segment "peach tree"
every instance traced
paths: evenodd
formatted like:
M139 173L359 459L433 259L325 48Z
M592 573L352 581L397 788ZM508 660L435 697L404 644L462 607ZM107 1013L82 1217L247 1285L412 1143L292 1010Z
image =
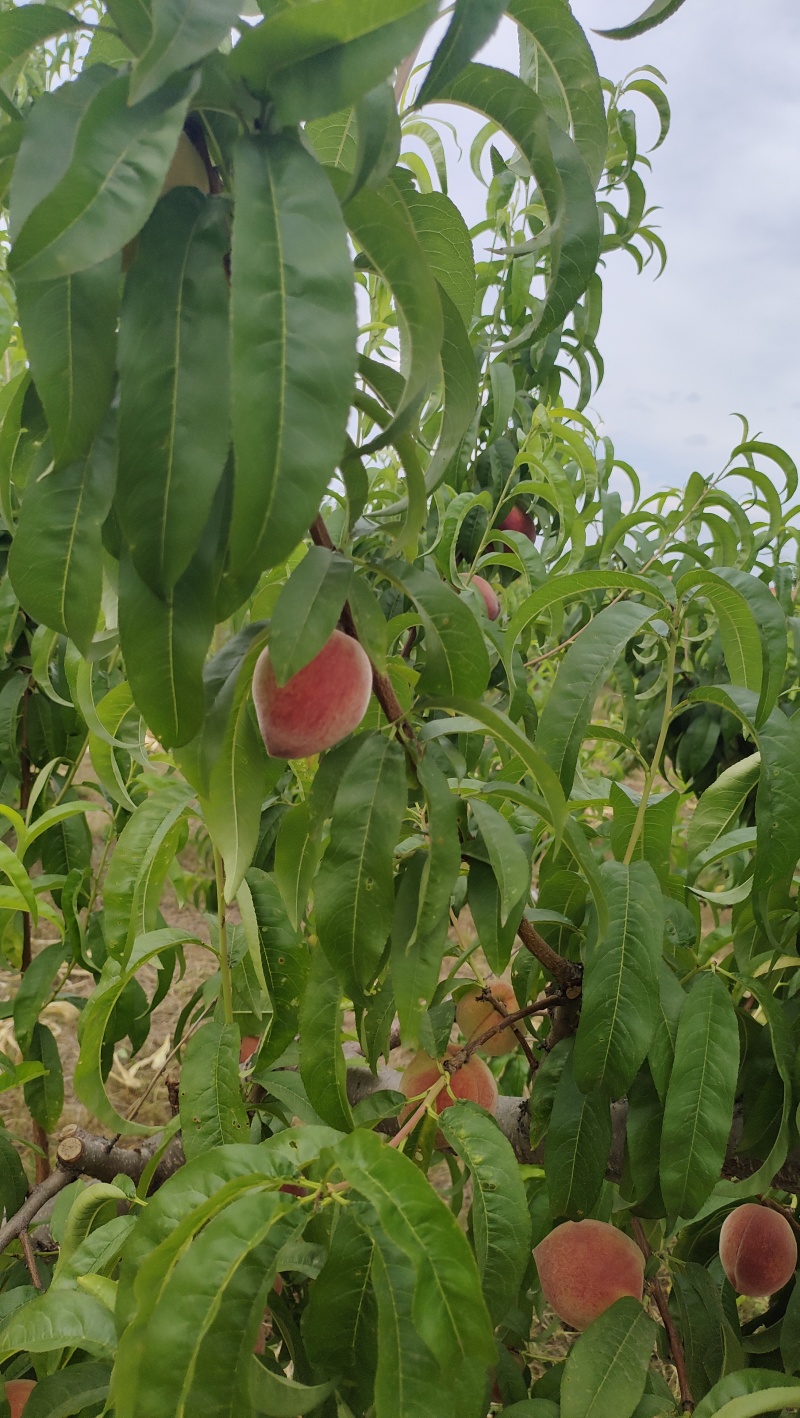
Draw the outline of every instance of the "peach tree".
M2 196L0 451L0 940L7 993L0 1076L10 1126L0 1129L0 1359L6 1416L377 1418L671 1418L742 1418L800 1407L798 906L800 770L797 469L788 454L746 427L720 473L649 494L587 412L601 381L602 272L620 254L661 269L667 256L647 206L642 122L666 138L670 108L656 70L608 83L565 0L96 0L69 12L48 4L0 6L0 189ZM208 964L171 1019L168 1048L149 1088L164 1105L152 1126L120 1102L111 1071L141 1052L200 951ZM451 121L463 109L480 116L470 155L485 207L471 227L447 188L461 172ZM479 57L500 23L515 40L515 73ZM78 1020L78 1061L65 1071L56 1008ZM669 19L683 0L656 0L617 40Z

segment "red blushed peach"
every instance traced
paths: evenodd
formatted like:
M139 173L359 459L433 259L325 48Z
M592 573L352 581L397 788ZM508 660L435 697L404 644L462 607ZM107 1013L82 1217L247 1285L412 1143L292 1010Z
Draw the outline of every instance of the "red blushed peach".
M468 1042L502 1021L502 1015L487 1001L479 998L481 991L478 985L461 996L456 1007L456 1022ZM518 1042L511 1027L504 1029L481 1046L482 1051L490 1056L498 1056L512 1052ZM516 1012L519 1007L511 986L503 981L497 981L490 984L491 993L504 1005L509 1013Z
M496 1082L487 1065L474 1054L464 1065L453 1074L448 1076L448 1080L433 1100L437 1115L460 1099L469 1099L493 1114L497 1106L498 1092ZM404 1096L418 1100L407 1105L400 1113L399 1119L401 1123L413 1113L421 1100L420 1095L424 1094L440 1079L442 1071L439 1062L426 1053L421 1051L414 1056L403 1073L400 1086ZM443 1135L438 1132L435 1145L440 1148L446 1145ZM447 1055L451 1057L459 1051L454 1045L448 1045Z
M791 1226L785 1217L768 1207L751 1202L740 1206L728 1215L722 1225L719 1241L719 1252L724 1271L733 1288L740 1294L753 1297L768 1297L782 1288L792 1277L797 1266L797 1243Z
M608 1223L589 1219L578 1222L566 1222L556 1227L533 1251L545 1299L563 1322L578 1330L584 1330L619 1298L629 1296L641 1301L643 1293L644 1259L639 1247L627 1235Z
M479 592L483 599L489 620L494 622L500 615L500 603L494 588L482 577L474 575L469 583Z
M34 1380L21 1379L19 1380L9 1380L5 1386L5 1396L8 1402L10 1410L10 1418L21 1418L31 1393L36 1385Z
M321 651L283 686L277 684L267 648L258 658L253 678L253 697L260 730L268 751L272 757L291 759L304 758L332 747L356 728L366 714L372 687L372 672L368 657L358 642L336 629Z
M499 530L518 532L524 535L533 543L536 533L536 525L532 518L520 507L515 503L499 525Z
M240 1064L244 1064L248 1062L258 1050L260 1043L260 1039L256 1036L245 1036L241 1039L239 1060Z

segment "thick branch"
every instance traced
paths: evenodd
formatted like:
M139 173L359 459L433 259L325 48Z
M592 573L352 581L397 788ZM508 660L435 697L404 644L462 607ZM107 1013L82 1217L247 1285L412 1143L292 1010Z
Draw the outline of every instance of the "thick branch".
M576 991L579 995L582 968L579 964L565 960L543 938L532 923L523 916L517 932L522 942L528 950L557 982L571 991Z
M122 1174L138 1183L159 1145L158 1139L140 1147L130 1149L116 1146L108 1139L96 1136L71 1125L62 1135L57 1152L58 1167L71 1169L73 1175L82 1173L101 1181L112 1181L115 1176ZM150 1190L156 1190L183 1165L185 1159L180 1138L176 1136L168 1145L156 1168Z
M59 1167L34 1188L18 1212L7 1221L0 1229L0 1254L26 1230L31 1222L50 1199L55 1197L61 1190L74 1180L77 1174L72 1170L66 1170Z

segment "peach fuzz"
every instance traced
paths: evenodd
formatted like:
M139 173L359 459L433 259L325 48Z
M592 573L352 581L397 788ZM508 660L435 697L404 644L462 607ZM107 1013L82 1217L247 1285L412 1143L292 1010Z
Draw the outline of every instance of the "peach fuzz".
M740 1294L752 1297L767 1297L782 1289L792 1277L797 1266L798 1255L796 1238L789 1222L784 1216L768 1207L753 1203L747 1203L738 1207L728 1215L722 1225L719 1241L719 1253L724 1271L733 1288Z
M477 985L459 998L456 1009L456 1023L468 1042L502 1021L502 1017L488 1001L478 998L482 990ZM479 1047L488 1056L498 1056L512 1052L518 1042L510 1026ZM516 1012L519 1007L511 986L502 980L489 983L490 992L506 1007L508 1013Z
M510 531L522 533L533 543L536 533L536 525L532 518L522 508L515 504L510 510L499 525L500 531Z
M466 1099L474 1102L493 1114L497 1106L498 1092L495 1080L488 1067L481 1059L473 1055L464 1065L449 1077L433 1101L437 1115L460 1099ZM424 1094L439 1080L442 1071L439 1062L421 1050L411 1059L402 1076L400 1087L405 1096L417 1100L405 1107L398 1116L401 1124L412 1114ZM446 1054L451 1057L458 1052L456 1046L449 1045ZM437 1147L444 1146L444 1140L439 1132L436 1142Z
M369 660L360 643L336 629L320 652L283 686L278 686L267 648L257 659L253 680L253 696L259 728L271 757L294 759L309 757L337 744L358 726L366 713L372 689L372 672Z
M578 1222L566 1222L557 1227L533 1250L544 1298L563 1322L578 1330L584 1330L623 1295L642 1301L644 1274L644 1256L633 1240L609 1223L588 1219Z
M479 592L483 599L489 621L494 621L500 616L500 603L494 588L482 577L474 575L469 583Z
M31 1393L36 1385L35 1380L20 1379L8 1381L5 1386L5 1396L8 1402L10 1410L10 1418L21 1418Z

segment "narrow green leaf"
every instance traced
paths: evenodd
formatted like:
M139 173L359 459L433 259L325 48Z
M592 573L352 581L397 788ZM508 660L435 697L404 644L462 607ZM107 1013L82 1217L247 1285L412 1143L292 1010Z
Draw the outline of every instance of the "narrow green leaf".
M602 1314L577 1341L568 1356L561 1388L561 1418L630 1418L643 1394L657 1329L640 1303L630 1297L623 1297Z
M236 150L237 195L232 246L232 412L236 468L230 540L230 558L237 572L276 565L288 555L310 524L344 448L346 427L355 371L355 314L352 269L340 209L323 169L300 143L286 135L242 139ZM322 398L319 370L326 370ZM314 320L307 322L308 308L314 309Z
M431 1350L421 1337L414 1321L415 1272L406 1255L382 1235L374 1249L372 1264L372 1282L378 1306L377 1349L377 1368L374 1393L376 1418L391 1418L396 1415L406 1418L426 1418L434 1410L444 1418L454 1418L453 1393L444 1386L444 1375Z
M393 903L392 859L406 802L404 753L398 744L375 733L361 735L357 748L342 775L334 803L330 841L317 875L315 894L315 920L319 942L347 992L355 999L373 982L391 926Z
M337 1145L332 1155L347 1180L374 1208L383 1232L410 1259L416 1273L417 1285L412 1308L416 1330L443 1368L458 1364L473 1372L493 1363L494 1351L491 1324L481 1295L477 1267L457 1220L432 1189L425 1177L409 1158L387 1146L373 1133L358 1129Z
M762 653L759 629L748 601L735 584L709 570L699 569L689 572L680 579L676 588L679 595L696 588L712 605L718 617L720 634L729 676L734 684L759 694L762 682ZM768 589L764 587L765 594L769 596Z
M20 1048L25 1055L31 1044L34 1029L40 1013L51 992L56 975L71 953L69 945L65 942L55 942L39 951L30 963L21 980L13 1002L14 1035Z
M150 35L152 21L150 0L107 0L106 7L125 44L133 54L140 54L146 46Z
M314 658L327 642L336 626L348 593L353 573L353 563L347 558L322 547L312 546L283 585L271 618L269 640L270 659L278 685L282 685Z
M151 29L147 46L136 61L131 78L131 103L138 103L152 94L177 71L185 69L203 58L230 36L231 26L236 25L241 8L239 0L152 0Z
M0 75L4 74L28 54L31 50L47 40L81 27L81 21L69 13L52 5L43 4L23 8L17 7L0 15Z
M59 1049L52 1030L38 1021L34 1027L31 1042L26 1055L26 1063L40 1063L45 1071L24 1083L25 1104L34 1119L48 1135L55 1131L64 1106L64 1079Z
M545 1147L545 1167L552 1216L581 1220L593 1209L601 1190L611 1148L611 1119L608 1095L601 1088L588 1095L581 1092L575 1081L571 1056L566 1060L555 1094Z
M425 103L433 101L490 39L507 7L504 0L456 0L449 26L435 53L416 101L416 107L422 107Z
M247 873L246 880L250 888L261 943L262 961L273 1013L267 1038L260 1051L259 1060L261 1067L267 1067L281 1055L297 1033L299 1011L304 992L309 962L309 951L300 934L290 921L274 877L253 868Z
M110 1366L101 1363L81 1362L40 1378L27 1400L26 1411L28 1418L72 1418L95 1406L103 1404L108 1395L111 1372Z
M634 850L633 861L644 860L653 868L663 889L666 890L670 871L672 836L679 799L678 793L674 790L663 794L651 794L644 812L643 824ZM641 795L624 784L612 783L608 800L613 811L611 829L611 847L617 861L624 860L636 822L641 802Z
M153 733L166 748L178 747L191 741L203 723L203 667L214 628L213 596L208 563L202 548L165 599L156 596L141 579L127 553L119 564L119 632L127 674L136 705Z
M19 318L34 380L48 419L56 468L63 467L85 456L104 419L113 392L117 322L121 287L119 259L115 255L98 265L51 281L17 282Z
M488 853L490 863L498 884L500 895L500 925L505 926L513 907L517 906L520 900L528 900L531 884L531 869L529 860L512 827L505 817L494 808L476 797L470 799L470 807Z
M647 862L635 862L628 866L618 862L606 862L601 868L609 906L609 923L603 935L588 953L583 984L583 1001L573 1060L574 1074L578 1086L586 1092L602 1084L614 1099L622 1097L634 1078L650 1047L657 1020L659 989L658 971L662 948L664 909L660 887L653 869Z
M372 1402L376 1341L376 1306L370 1276L374 1242L359 1223L360 1205L343 1209L337 1217L325 1263L318 1278L310 1288L309 1300L301 1319L301 1329L307 1352L313 1353L315 1370L325 1376L343 1381L364 1395L364 1403Z
M8 879L16 889L30 914L34 925L38 922L38 905L33 885L26 869L20 859L5 842L0 841L0 873Z
M642 630L654 612L642 605L624 601L600 611L568 650L561 664L540 719L535 747L558 775L565 793L569 793L573 783L580 747L590 721L596 698L630 639Z
M266 1415L270 1418L297 1418L317 1408L327 1398L333 1387L330 1383L318 1385L304 1385L266 1368L254 1358L251 1365L250 1394L256 1413Z
M775 706L782 688L788 652L786 617L777 599L762 581L736 568L722 567L716 573L743 596L749 606L758 629L761 647L762 661L761 689L756 719L759 725L765 721Z
M443 193L436 192L424 193L411 191L404 194L404 202L413 223L415 231L433 274L452 302L467 330L471 325L476 295L476 279L472 243L466 223L457 206Z
M318 947L312 951L299 1020L300 1048L300 1075L312 1106L324 1122L340 1131L349 1132L353 1125L346 1085L346 1069L341 1043L343 1013L339 980L322 949Z
M592 179L574 142L551 121L543 101L520 78L503 70L471 63L439 93L437 101L459 103L485 114L516 143L536 178L553 232L550 269L546 299L538 310L529 331L541 339L561 324L586 289L595 272L600 246L600 229Z
M467 604L444 582L434 575L415 566L407 569L398 567L398 574L406 591L419 613L425 634L425 661L418 685L419 692L436 695L462 695L479 698L486 686L489 674L489 659L480 625Z
M29 125L16 163L11 198L11 221L15 236L8 267L18 277L42 282L78 272L105 261L136 235L157 200L178 140L196 78L182 75L168 81L158 92L134 107L128 107L128 77L97 64L68 86L72 92L59 103L40 101L35 107L37 121ZM57 133L65 106L71 121L72 132Z
M531 1243L531 1225L525 1190L513 1150L489 1115L475 1104L462 1101L443 1111L440 1127L447 1140L468 1167L472 1178L471 1222L482 1289L490 1315L497 1324L502 1320L516 1296L528 1262Z
M237 1026L214 1020L205 1025L189 1040L182 1064L180 1082L180 1107L181 1129L184 1151L188 1160L224 1143L240 1143L248 1140L249 1125L241 1094L239 1079L239 1031Z
M732 1002L724 983L714 974L705 972L696 980L681 1010L675 1049L675 1059L667 1092L662 1133L660 1174L662 1192L669 1214L689 1219L700 1209L719 1179L731 1126L739 1057L738 1027Z
M656 1025L648 1056L648 1062L662 1105L666 1097L669 1080L674 1060L674 1052L680 1014L686 999L685 993L671 967L662 959L659 968L659 995Z
M722 1412L726 1418L750 1418L756 1414L780 1409L788 1401L781 1395L788 1387L786 1374L759 1367L754 1367L725 1375L698 1404L695 1410L696 1418L719 1418ZM757 1399L763 1403L770 1395L772 1390L772 1397L766 1407L730 1412L730 1404L742 1400Z
M720 1378L726 1368L725 1319L719 1287L703 1265L684 1261L672 1276L671 1298L676 1310L680 1336L682 1341L687 1374L693 1397L699 1401Z
M155 928L161 895L170 863L159 858L159 849L192 799L192 790L178 778L173 778L140 804L125 825L117 840L103 886L105 940L109 954L124 959L132 948L137 933Z
M98 1357L112 1357L115 1351L117 1339L113 1316L100 1301L80 1291L66 1292L59 1287L54 1287L15 1312L0 1330L0 1356L5 1359L20 1351L36 1354L50 1353L67 1347L78 1348Z
M223 263L229 240L226 204L189 187L178 187L158 202L139 239L136 257L126 279L120 322L119 372L120 376L119 463L116 509L137 573L157 596L167 596L186 569L198 547L228 455L228 287Z
M80 460L30 481L25 490L20 519L9 556L9 574L21 602L32 617L72 640L84 654L88 652L99 619L102 588L103 552L101 529L111 507L115 478L116 444L113 427L107 426L96 440L90 453Z
M613 29L595 31L600 35L605 38L622 40L632 38L644 33L660 24L677 12L685 0L654 0L637 19L627 24Z

